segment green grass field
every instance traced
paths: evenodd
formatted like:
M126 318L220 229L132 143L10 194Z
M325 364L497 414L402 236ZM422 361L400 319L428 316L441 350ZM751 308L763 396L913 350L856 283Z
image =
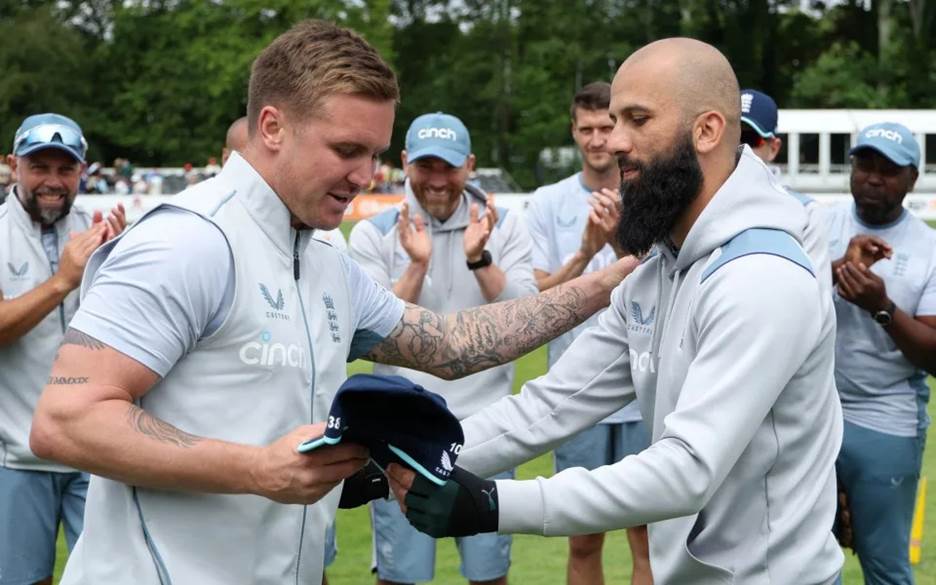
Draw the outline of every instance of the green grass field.
M328 570L330 585L358 585L373 582L370 572L371 554L371 530L366 507L354 510L339 510L337 535L339 551L338 559ZM565 583L566 539L520 535L514 538L510 579L514 584L560 585ZM931 445L924 455L923 475L930 478L929 496L927 500L922 562L915 568L916 585L936 585L936 449ZM617 531L608 535L605 546L604 563L607 583L622 585L629 583L630 567L630 556L624 531ZM459 563L454 543L449 539L440 541L437 552L436 576L432 583L442 585L465 583L458 570ZM544 373L546 368L546 351L542 348L517 361L516 388L525 381ZM525 479L552 475L552 456L546 455L522 465L518 471L518 479ZM861 571L856 558L847 552L844 583L848 585L862 584ZM56 582L60 576L66 554L64 540L59 538ZM349 373L369 371L371 365L363 361L349 365ZM936 408L931 401L929 414L936 419ZM936 381L930 378L930 385L936 394ZM346 234L351 227L347 223L341 227Z
M371 558L371 533L367 509L339 510L337 535L339 551L338 560L328 569L329 585L358 585L371 582L370 568ZM566 539L521 535L514 538L510 579L514 584L559 585L565 584ZM915 569L917 585L936 585L936 449L931 448L925 452L923 474L931 478L924 534L923 560ZM604 564L607 583L623 585L629 583L630 567L630 556L624 531L617 531L608 535L605 547ZM440 542L437 551L436 577L431 583L442 585L465 583L458 571L459 564L454 542L447 539ZM517 365L516 388L524 381L544 373L546 368L546 352L542 348L518 360ZM545 455L523 465L518 469L518 478L523 479L552 475L552 456ZM849 585L862 583L861 572L856 558L848 553L844 583ZM56 570L56 582L61 573L66 553L64 541L61 537L58 546L59 557ZM349 373L370 371L370 363L356 362L349 366ZM936 408L930 403L930 414L936 419ZM930 385L936 393L936 380L930 378Z

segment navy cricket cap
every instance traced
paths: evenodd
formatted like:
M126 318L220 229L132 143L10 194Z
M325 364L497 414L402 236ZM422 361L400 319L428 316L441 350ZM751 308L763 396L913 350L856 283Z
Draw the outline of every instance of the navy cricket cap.
M330 408L327 426L324 435L302 443L298 448L298 452L308 452L324 445L333 445L344 442L361 444L368 448L372 459L384 469L391 462L403 463L439 486L447 481L464 441L463 431L458 420L447 407L444 398L403 377L365 374L356 374L347 379L338 390Z
M776 103L771 97L764 93L753 89L744 89L741 93L741 122L751 127L763 138L774 138L778 121L778 108Z
M46 113L33 115L26 118L15 133L13 147L13 155L18 157L26 156L45 149L55 149L63 151L70 155L80 163L84 163L87 149L87 144L79 125L71 119L65 116L53 113Z

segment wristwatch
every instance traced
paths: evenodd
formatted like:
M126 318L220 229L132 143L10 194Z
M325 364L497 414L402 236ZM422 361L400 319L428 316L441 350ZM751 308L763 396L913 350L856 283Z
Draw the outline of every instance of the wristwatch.
M492 264L492 257L490 252L486 249L482 251L481 258L475 262L466 261L467 268L471 271L486 267Z
M873 320L883 327L890 325L893 320L893 316L896 309L895 303L891 300L887 307L872 314Z

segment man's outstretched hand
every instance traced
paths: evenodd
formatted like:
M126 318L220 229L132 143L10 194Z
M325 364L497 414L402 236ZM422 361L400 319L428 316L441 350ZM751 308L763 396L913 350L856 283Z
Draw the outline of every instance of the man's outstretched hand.
M390 464L387 469L391 488L409 522L420 531L436 538L452 536L458 537L498 531L498 499L495 481L480 478L456 466L445 485L440 486L406 468L396 464Z

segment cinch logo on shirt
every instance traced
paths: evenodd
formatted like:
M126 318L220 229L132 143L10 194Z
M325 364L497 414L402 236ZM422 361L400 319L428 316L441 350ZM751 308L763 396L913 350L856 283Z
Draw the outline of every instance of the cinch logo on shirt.
M656 373L654 362L650 352L643 352L638 354L635 349L629 349L629 354L632 370L636 369L637 371L644 372Z
M22 264L18 269L10 262L7 263L7 266L11 274L11 281L19 281L26 280L28 276L29 266L28 260Z
M879 128L877 129L871 129L865 133L865 138L871 138L880 137L902 144L902 136L896 131Z
M295 344L285 344L273 342L270 332L264 330L260 335L260 341L253 341L243 344L238 353L240 361L247 365L261 365L269 367L275 366L284 367L302 367L305 361L303 348Z
M285 306L285 302L282 289L277 289L277 295L275 300L267 287L263 283L259 283L260 293L272 310L266 312L266 318L275 319L288 321L290 318L288 314L284 312Z
M457 136L455 131L449 128L424 128L417 131L417 136L419 139L434 138L446 140L457 141Z

